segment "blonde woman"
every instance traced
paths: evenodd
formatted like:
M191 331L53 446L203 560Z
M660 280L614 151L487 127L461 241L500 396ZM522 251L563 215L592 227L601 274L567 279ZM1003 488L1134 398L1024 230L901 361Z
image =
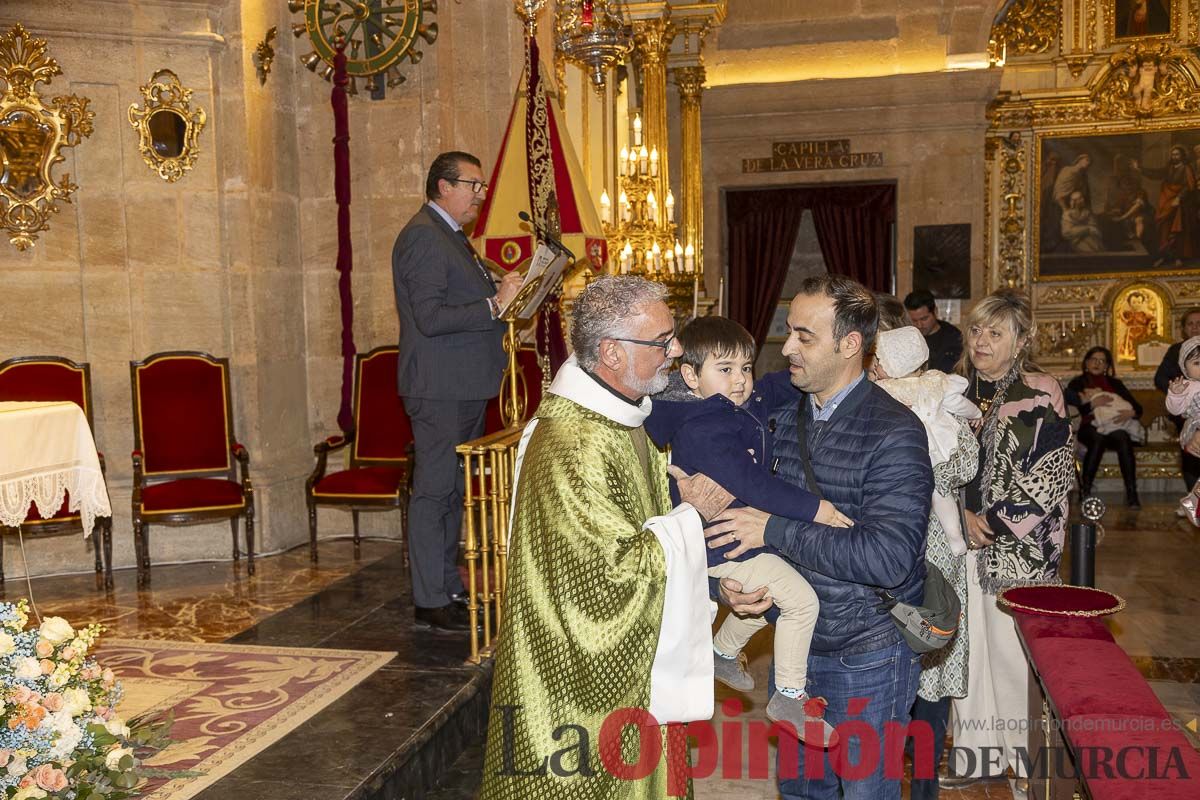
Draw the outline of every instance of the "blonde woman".
M1058 575L1065 535L1068 493L1073 480L1073 442L1060 385L1034 363L1029 353L1034 333L1030 303L1025 293L1002 288L976 304L965 324L966 345L960 369L970 383L966 394L984 413L976 428L980 443L980 472L965 488L965 519L968 542L968 683L966 697L954 700L956 758L950 770L961 778L1000 777L986 774L985 748L1003 748L1006 763L1016 772L1018 765L1016 748L1025 744L1028 670L1012 618L997 605L996 594L1007 587L1060 581Z

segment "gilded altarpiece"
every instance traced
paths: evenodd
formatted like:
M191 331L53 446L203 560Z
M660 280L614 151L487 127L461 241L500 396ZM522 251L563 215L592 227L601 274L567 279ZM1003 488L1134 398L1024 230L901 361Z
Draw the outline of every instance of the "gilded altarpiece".
M1039 363L1065 379L1079 373L1083 354L1092 346L1108 347L1117 358L1117 374L1136 391L1157 402L1152 383L1155 347L1178 338L1180 313L1200 303L1200 64L1195 46L1200 43L1200 0L1163 0L1147 18L1137 6L1115 0L1017 0L993 28L990 52L994 64L1003 69L1000 92L990 107L986 148L985 247L988 290L1010 285L1030 292L1038 330L1034 348ZM1171 431L1152 409L1143 419L1163 453L1139 452L1139 473L1147 478L1177 475L1178 448L1170 446Z

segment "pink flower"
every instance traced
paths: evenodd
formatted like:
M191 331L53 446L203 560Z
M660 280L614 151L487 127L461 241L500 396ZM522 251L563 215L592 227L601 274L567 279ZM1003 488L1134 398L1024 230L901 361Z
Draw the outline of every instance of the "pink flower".
M110 713L109 707L105 705L100 705L95 707L95 711L96 715L106 719L106 715Z
M0 768L6 767L11 759L13 751L8 748L0 749Z
M26 686L20 685L15 689L12 700L17 704L23 704L28 702L33 698L35 693Z
M50 659L43 659L40 663L41 672L46 675L50 674L55 670L55 665Z
M35 652L39 658L48 658L53 652L53 645L45 639L39 639L35 646Z
M35 780L33 777L33 773L29 772L21 779L18 785L21 788L26 788L31 787L35 785Z
M106 686L111 686L115 681L115 675L111 669L105 668L102 674L102 680Z
M57 693L50 693L43 701L43 706L49 711L53 713L62 709L64 702L62 695Z
M67 646L61 651L60 655L63 661L70 661L75 658L76 652L73 647Z
M95 680L100 677L100 669L95 665L84 668L80 673L83 680L88 681Z
M41 788L50 792L56 792L66 788L68 781L64 772L47 763L39 766L31 773L36 784Z

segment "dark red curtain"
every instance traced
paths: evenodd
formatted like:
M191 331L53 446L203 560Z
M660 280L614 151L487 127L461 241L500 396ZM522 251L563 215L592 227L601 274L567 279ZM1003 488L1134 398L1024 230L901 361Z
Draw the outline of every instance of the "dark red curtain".
M337 217L337 236L338 246L336 267L339 274L339 292L342 327L341 350L343 358L342 371L341 399L337 424L346 435L353 433L354 421L352 411L353 364L356 351L353 337L352 256L350 215L351 189L349 155L348 108L346 88L348 84L344 41L340 39L334 59L334 72L331 102L334 118L334 172L335 196L338 208Z
M817 236L828 272L851 277L875 292L890 292L892 287L892 247L895 216L895 187L890 185L832 187L807 190Z
M752 334L758 347L763 345L787 274L805 206L796 200L797 190L730 191L726 197L729 263L729 317L742 325Z
M733 191L726 193L729 254L729 316L747 328L762 348L788 272L803 213L810 210L828 272L853 277L872 291L891 292L893 264L892 241L895 216L895 187L891 185L852 185Z

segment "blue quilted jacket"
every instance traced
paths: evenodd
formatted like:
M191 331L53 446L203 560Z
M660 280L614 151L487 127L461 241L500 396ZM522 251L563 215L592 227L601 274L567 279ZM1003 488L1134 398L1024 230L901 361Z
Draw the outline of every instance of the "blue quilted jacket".
M880 613L876 588L884 589L900 600L921 604L925 574L926 531L934 485L925 429L910 410L869 381L863 379L839 405L829 420L818 427L812 422L808 398L779 407L772 415L776 420L774 456L779 462L777 476L807 487L798 443L797 414L804 409L812 468L822 496L856 522L852 528L844 529L772 516L766 528L765 542L790 559L814 588L821 605L811 650L822 655L868 652L888 646L901 638L889 614ZM787 372L764 376L763 381L788 381Z

